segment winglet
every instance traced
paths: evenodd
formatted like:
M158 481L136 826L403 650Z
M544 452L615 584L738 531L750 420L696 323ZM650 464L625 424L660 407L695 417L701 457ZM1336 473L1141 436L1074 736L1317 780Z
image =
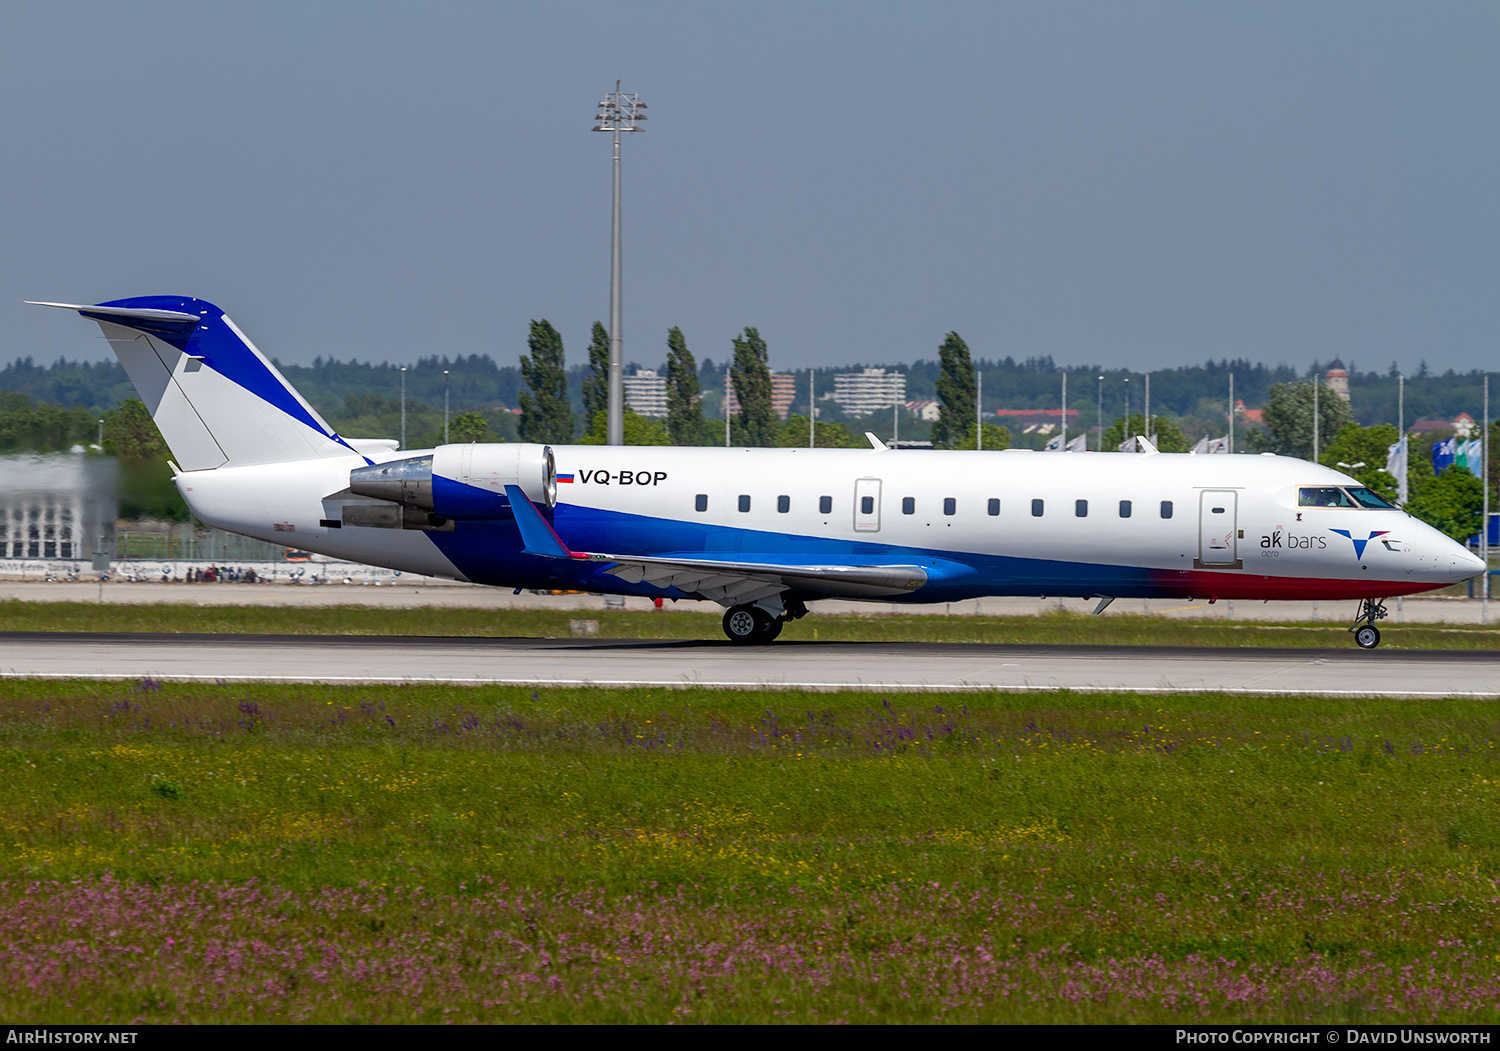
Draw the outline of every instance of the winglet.
M563 542L553 528L535 507L520 487L516 485L506 485L505 490L524 542L523 553L541 557L560 558L587 558L585 554L572 552Z
M884 443L872 432L866 431L865 436L870 443L873 451L888 451L889 447Z

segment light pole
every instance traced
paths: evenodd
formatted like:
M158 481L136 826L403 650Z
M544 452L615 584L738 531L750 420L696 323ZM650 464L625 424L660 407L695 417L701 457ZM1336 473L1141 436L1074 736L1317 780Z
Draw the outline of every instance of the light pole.
M403 366L400 368L401 378L401 443L400 448L404 450L407 446L406 423L407 425L406 408L406 379L407 367Z
M449 440L449 408L450 402L449 395L450 391L449 370L443 371L445 385L444 394L444 425L443 438L444 444L448 444Z
M1103 416L1102 405L1103 401L1102 388L1104 378L1101 374L1098 378L1099 391L1098 398L1098 450L1103 452Z
M613 136L613 183L611 281L609 340L610 353L608 383L607 440L608 445L623 445L622 319L621 236L621 181L620 132L644 131L636 124L647 119L640 111L646 108L636 93L621 93L617 79L616 90L606 95L599 105L594 132L611 132Z

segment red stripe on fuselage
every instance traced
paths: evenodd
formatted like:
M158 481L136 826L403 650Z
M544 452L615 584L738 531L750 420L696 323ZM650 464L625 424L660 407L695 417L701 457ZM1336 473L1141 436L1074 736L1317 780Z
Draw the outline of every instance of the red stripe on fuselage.
M1156 570L1151 572L1151 582L1155 592L1165 597L1225 599L1284 599L1295 600L1385 598L1436 590L1449 585L1442 583L1369 579L1339 579L1276 577L1233 572Z

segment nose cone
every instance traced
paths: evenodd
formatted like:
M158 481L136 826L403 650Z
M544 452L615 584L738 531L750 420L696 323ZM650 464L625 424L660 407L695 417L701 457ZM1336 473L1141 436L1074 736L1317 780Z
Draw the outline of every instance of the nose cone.
M1455 552L1454 565L1455 582L1460 582L1480 575L1486 570L1485 562L1475 553L1465 548L1460 548Z

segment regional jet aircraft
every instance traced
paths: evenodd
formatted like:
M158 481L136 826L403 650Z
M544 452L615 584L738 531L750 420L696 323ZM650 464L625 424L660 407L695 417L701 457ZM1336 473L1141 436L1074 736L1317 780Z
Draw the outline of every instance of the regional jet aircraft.
M98 322L170 447L175 483L195 516L214 527L359 562L488 585L714 601L724 607L723 631L735 643L769 643L814 600L837 597L914 605L1004 595L1093 597L1101 611L1115 598L1356 600L1360 607L1352 630L1360 647L1378 646L1384 598L1440 588L1476 576L1484 567L1472 553L1341 473L1300 460L1267 455L1207 456L1160 454L1143 441L1142 454L889 451L871 436L871 450L752 449L455 444L419 451L396 450L394 441L352 439L337 434L220 308L199 299L153 296L90 305L49 303Z

